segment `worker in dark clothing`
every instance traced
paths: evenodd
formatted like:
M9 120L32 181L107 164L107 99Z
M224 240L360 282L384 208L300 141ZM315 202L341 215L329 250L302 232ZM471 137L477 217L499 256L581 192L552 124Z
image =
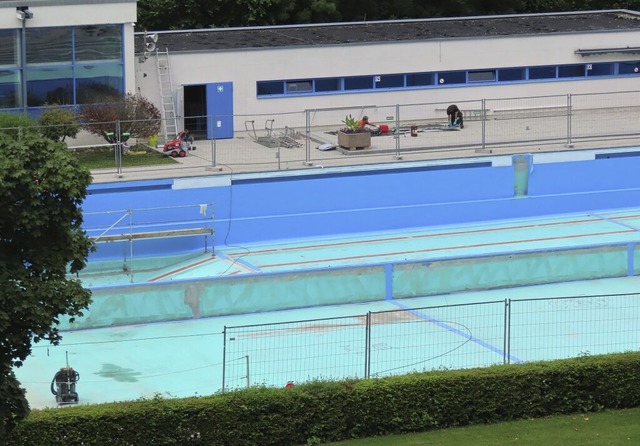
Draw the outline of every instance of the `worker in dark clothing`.
M455 104L451 104L447 109L447 113L449 126L459 126L460 130L464 128L463 119L463 114Z

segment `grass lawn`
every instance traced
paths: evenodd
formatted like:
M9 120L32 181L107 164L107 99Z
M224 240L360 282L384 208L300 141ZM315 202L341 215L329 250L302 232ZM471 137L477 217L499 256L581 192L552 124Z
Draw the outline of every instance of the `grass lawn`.
M154 150L144 146L133 146L130 151L122 156L122 167L129 167L157 165L175 164L177 162L172 158L162 154ZM112 148L108 148L85 150L73 152L73 155L79 160L80 164L90 169L115 168L115 156Z
M339 442L327 444L335 446L471 446L517 445L524 446L575 446L627 445L640 444L640 408L632 409L573 415L565 415L539 419L518 421L491 425L448 429L417 434L397 435Z

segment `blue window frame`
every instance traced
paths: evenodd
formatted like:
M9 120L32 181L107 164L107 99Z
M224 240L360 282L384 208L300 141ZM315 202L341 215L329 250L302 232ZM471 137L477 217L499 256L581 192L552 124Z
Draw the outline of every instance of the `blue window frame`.
M355 76L351 77L344 77L344 90L369 90L373 88L373 80L374 80L373 76Z
M74 27L70 26L39 28L28 28L20 30L0 31L0 108L9 108L40 107L54 105L72 106L90 102L99 102L125 93L123 24L106 24ZM24 57L19 49L24 48Z
M440 85L461 84L466 83L466 71L451 71L449 72L444 72L438 73L438 82Z
M496 82L496 70L475 70L468 72L468 83L481 82Z
M313 91L313 81L309 79L305 80L286 81L285 85L286 89L286 93L308 93Z
M384 75L376 76L374 80L376 89L403 88L405 84L404 81L405 76L401 74L396 74L392 75Z
M0 66L5 67L10 66L15 67L19 65L19 47L16 43L18 42L19 38L16 30L0 30Z
M452 85L481 85L512 82L544 81L570 78L575 79L604 76L631 75L640 74L640 61L623 62L594 63L538 66L477 69L464 71L428 72L352 76L310 79L257 81L257 97L279 97L289 95L338 93L349 92L371 92L385 90L397 90L421 88L436 88Z
M435 73L413 73L406 75L406 83L407 87L432 86L435 84Z
M595 63L593 64L586 64L586 70L587 76L609 76L614 75L615 71L615 64L611 63Z
M315 80L315 92L326 92L341 91L341 78L323 78Z
M0 108L17 108L21 106L21 99L20 72L17 70L0 70Z
M284 94L284 81L263 81L257 83L257 92L258 96L280 95Z
M557 66L539 66L537 67L529 67L529 80L550 79L556 79L556 74Z
M584 64L578 64L576 65L564 65L558 66L558 78L565 78L584 77L586 72L586 68Z
M498 82L522 81L526 80L526 68L506 68L504 69L498 69Z
M618 65L618 74L624 75L633 74L639 74L640 72L640 62L635 61L633 62L619 62Z

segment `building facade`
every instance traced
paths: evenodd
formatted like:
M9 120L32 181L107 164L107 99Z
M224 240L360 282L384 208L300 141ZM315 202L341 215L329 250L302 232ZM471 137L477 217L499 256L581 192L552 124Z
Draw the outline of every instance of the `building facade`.
M32 0L28 1L0 1L0 111L27 111L34 116L45 107L54 105L73 106L94 102L105 95L120 94L135 90L134 60L134 27L136 19L136 0Z
M640 13L625 10L434 19L173 31L154 33L135 32L136 0L32 0L28 1L0 1L0 110L29 112L34 115L47 106L74 106L101 101L105 95L137 92L148 98L162 110L166 122L175 120L174 131L186 124L197 128L203 138L230 138L248 114L289 112L373 104L381 106L430 102L457 102L482 99L638 90L640 71Z

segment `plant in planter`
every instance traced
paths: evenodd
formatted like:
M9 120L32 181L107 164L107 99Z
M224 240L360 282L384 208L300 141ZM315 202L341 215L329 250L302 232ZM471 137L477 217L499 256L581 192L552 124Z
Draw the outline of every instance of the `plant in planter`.
M354 149L360 149L368 147L371 145L371 133L358 125L358 121L350 115L347 115L343 121L344 127L338 131L338 143L341 147L353 150Z

